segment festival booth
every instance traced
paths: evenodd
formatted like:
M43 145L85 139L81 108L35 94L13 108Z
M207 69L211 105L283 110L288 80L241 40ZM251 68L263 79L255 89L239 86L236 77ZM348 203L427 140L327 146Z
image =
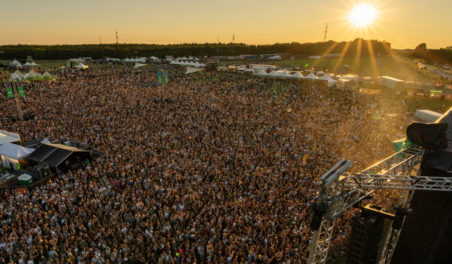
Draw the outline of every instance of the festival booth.
M27 67L31 66L32 65L28 62L27 62L22 66Z
M14 133L1 130L0 131L0 146L6 143L16 142L20 142L21 139L19 134Z
M281 77L278 73L273 70L267 75L266 74L267 77L276 78L280 78Z
M22 67L21 63L19 61L15 60L9 64L12 66L15 67Z
M29 155L26 159L29 163L35 167L37 166L48 166L51 172L57 173L57 174L68 171L68 170L77 168L81 166L83 162L90 161L92 160L92 150L84 150L60 144L52 144L44 143L36 149L33 153Z
M10 143L6 143L0 146L0 154L2 161L3 166L8 169L12 164L14 169L19 168L21 168L16 165L19 164L19 160L24 158L28 156L35 151L34 150L34 149L27 148L14 144Z
M197 72L202 72L204 71L205 73L205 69L203 68L197 68L191 67L187 67L186 69L186 73L184 74L189 74Z
M296 73L290 76L291 78L298 79L305 79L305 78L300 72L296 72Z
M76 68L81 70L82 69L86 69L89 67L87 66L82 63L80 63Z
M260 76L258 77L268 76L268 75L264 69L260 69L258 73L254 74L254 76Z
M30 65L33 67L38 67L39 65L34 62L33 61Z
M291 76L287 71L283 70L284 71L278 72L281 78L290 78Z
M329 74L324 74L323 76L318 79L325 80L328 82L328 87L331 87L337 84L337 81L331 78Z
M306 76L305 79L315 80L319 78L316 76L311 72L311 73Z

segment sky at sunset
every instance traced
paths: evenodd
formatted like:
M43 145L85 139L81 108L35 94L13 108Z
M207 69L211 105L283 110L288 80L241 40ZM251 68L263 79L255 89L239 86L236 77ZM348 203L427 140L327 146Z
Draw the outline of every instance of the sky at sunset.
M2 1L2 8L2 26L0 26L0 45L13 44L98 44L101 36L103 43L116 43L115 30L118 30L120 43L153 43L157 44L218 42L231 42L234 33L236 42L251 44L272 44L278 42L316 42L323 41L325 26L329 24L327 40L346 41L361 37L368 39L386 40L391 43L393 48L413 48L424 41L428 48L438 48L452 46L452 23L450 19L452 0L399 0L365 1L323 0L310 1L290 0L273 1L267 0L228 0L224 1L210 0L167 0L163 1L145 0L88 0L66 1L44 0L36 1L22 0L20 1ZM357 28L350 20L349 16L354 7L365 2L375 8L376 16L373 22L366 27Z

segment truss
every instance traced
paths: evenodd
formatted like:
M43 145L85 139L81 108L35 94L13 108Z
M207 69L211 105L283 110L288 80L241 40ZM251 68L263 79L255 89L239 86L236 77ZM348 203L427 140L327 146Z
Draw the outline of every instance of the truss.
M371 194L380 189L392 189L411 190L404 201L398 203L402 205L409 206L414 190L447 191L452 191L452 179L448 178L440 177L418 176L424 151L417 146L413 146L394 154L364 170L360 173L352 174L344 172L351 166L351 161L342 160L321 177L322 187L316 200L323 203L327 204L327 209L322 219L319 230L314 231L308 263L326 263L330 244L336 218L342 215L344 211L363 200L369 198ZM399 235L401 230L392 230L391 235L386 239L385 246L391 247L391 250L384 250L382 257L390 260Z

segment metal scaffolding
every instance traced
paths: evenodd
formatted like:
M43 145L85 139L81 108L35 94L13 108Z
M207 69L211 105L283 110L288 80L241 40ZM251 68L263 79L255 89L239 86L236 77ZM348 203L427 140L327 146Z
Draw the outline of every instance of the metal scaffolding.
M450 178L440 177L418 176L420 171L420 164L422 161L424 150L416 146L411 146L375 164L359 173L354 174L346 173L346 171L351 165L351 161L343 160L338 163L329 171L321 177L322 187L316 199L314 207L315 214L321 214L321 221L318 230L314 231L308 263L326 263L328 255L328 251L332 238L333 231L336 218L340 216L349 208L365 199L368 199L376 191L382 189L400 189L404 192L409 191L409 194L402 194L407 198L398 200L398 205L409 207L413 195L415 190L446 191L452 191L452 181ZM390 233L385 242L385 248L381 257L381 263L389 263L400 233L401 229L395 231L391 228Z

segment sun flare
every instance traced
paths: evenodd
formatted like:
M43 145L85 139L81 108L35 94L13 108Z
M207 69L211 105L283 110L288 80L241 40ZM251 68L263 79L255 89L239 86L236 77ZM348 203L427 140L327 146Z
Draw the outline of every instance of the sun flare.
M369 25L374 21L376 14L375 8L369 5L358 5L352 10L349 17L352 23L356 26L360 27L364 27Z

